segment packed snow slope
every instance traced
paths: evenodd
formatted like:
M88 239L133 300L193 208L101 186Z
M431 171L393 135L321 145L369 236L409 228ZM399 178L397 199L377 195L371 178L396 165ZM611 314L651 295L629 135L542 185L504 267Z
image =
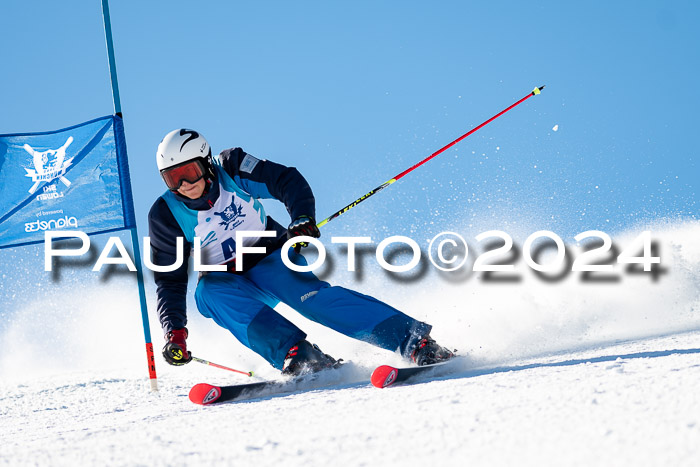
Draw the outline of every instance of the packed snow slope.
M697 389L700 378L700 332L568 353L509 365L465 370L435 381L381 390L362 382L245 402L206 407L191 405L186 395L190 385L203 379L216 379L197 368L182 375L164 371L159 393L150 393L144 379L118 372L77 373L4 387L0 402L3 424L1 461L8 465L398 465L430 463L442 465L697 465L700 458L700 398Z
M381 391L369 385L369 375L375 365L401 362L397 356L326 330L280 306L280 311L298 323L324 351L352 362L336 373L323 375L319 383L294 393L208 407L195 406L186 398L190 387L197 382L231 384L249 379L195 363L179 368L169 367L157 358L160 391L149 392L137 303L130 277L113 278L106 284L79 285L67 273L60 287L80 289L66 301L65 294L37 294L7 318L1 327L3 350L0 360L0 415L2 419L0 463L7 465L143 465L239 464L244 465L400 465L427 462L455 465L698 465L700 461L700 267L700 222L676 221L634 228L613 237L622 248L647 227L660 244L663 272L655 277L616 269L619 280L583 281L574 273L555 281L545 280L523 269L520 281L488 283L475 273L458 280L431 273L417 281L395 281L381 271L365 270L363 280L334 280L374 295L434 325L433 337L463 356L452 372ZM254 371L260 379L278 378L276 372L211 322L191 311L189 348L196 354L228 366ZM157 323L151 320L156 350L162 345Z

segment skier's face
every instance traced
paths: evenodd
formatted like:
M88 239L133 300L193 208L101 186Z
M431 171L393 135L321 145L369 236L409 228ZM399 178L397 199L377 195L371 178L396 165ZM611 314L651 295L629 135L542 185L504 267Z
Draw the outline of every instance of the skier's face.
M205 178L203 178L192 184L186 181L182 181L181 187L177 190L179 194L191 199L197 199L201 197L204 191L206 184Z

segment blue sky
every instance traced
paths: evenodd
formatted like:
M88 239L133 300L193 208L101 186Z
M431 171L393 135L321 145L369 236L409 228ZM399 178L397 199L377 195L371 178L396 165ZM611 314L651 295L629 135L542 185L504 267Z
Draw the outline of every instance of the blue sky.
M328 215L522 97L536 85L548 85L544 93L465 140L460 145L350 213L335 230L353 229L352 223L370 216L385 226L423 225L428 218L441 226L472 215L500 220L530 211L564 235L588 228L618 230L639 217L697 214L698 166L692 137L695 133L699 36L690 21L699 11L692 2L624 2L574 5L558 2L480 4L475 2L415 2L291 3L187 2L118 1L111 6L114 41L139 226L145 233L147 209L163 189L153 160L156 146L166 131L183 126L200 130L217 151L238 145L257 156L299 167L311 182L318 199L318 218ZM3 16L8 19L0 34L1 133L57 129L113 112L99 0L61 2L3 2ZM272 207L273 213L282 218L285 211Z
M691 1L649 2L399 2L204 2L119 0L111 3L113 34L138 224L141 236L147 234L147 210L164 188L155 166L155 150L163 135L174 128L191 127L205 135L216 152L237 145L254 155L298 167L314 187L320 220L418 161L530 92L534 86L548 85L544 92L487 126L425 166L328 225L324 235L422 235L455 228L470 238L487 229L551 229L569 241L577 233L592 228L613 233L641 221L666 217L698 217L697 115L700 35L694 23L700 8ZM100 0L49 2L6 0L1 6L3 25L0 29L0 133L55 130L113 112ZM282 207L266 202L270 212L284 224L289 221Z

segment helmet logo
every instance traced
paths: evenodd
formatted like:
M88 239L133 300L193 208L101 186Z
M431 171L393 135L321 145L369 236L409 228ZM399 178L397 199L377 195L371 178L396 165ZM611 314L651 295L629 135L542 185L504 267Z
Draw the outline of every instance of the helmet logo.
M187 139L182 143L180 150L181 151L187 143L197 138L200 136L196 131L184 129L180 129L180 136L182 136L189 135Z

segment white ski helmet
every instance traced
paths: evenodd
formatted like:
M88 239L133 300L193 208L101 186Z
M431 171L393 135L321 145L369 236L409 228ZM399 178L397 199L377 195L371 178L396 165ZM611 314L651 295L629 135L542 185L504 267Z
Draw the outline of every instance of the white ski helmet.
M164 137L158 147L156 157L157 163L160 173L169 189L174 190L178 189L183 180L193 183L205 176L214 177L210 145L206 139L196 131L188 129L178 129L170 132Z

